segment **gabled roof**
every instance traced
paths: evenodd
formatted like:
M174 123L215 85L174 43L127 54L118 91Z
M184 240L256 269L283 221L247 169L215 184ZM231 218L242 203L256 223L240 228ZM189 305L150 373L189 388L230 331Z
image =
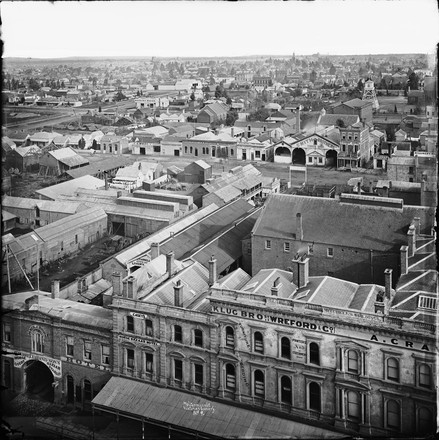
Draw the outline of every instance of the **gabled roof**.
M92 176L86 175L62 183L37 190L36 193L45 197L53 200L57 200L59 196L63 195L72 196L78 188L87 188L91 189L102 188L105 186L105 181Z
M30 146L21 147L17 147L14 151L18 154L23 157L29 156L38 155L42 153L42 151L38 146L34 145L30 145Z
M369 106L372 106L372 102L368 100L364 100L357 98L355 98L348 101L343 102L343 104L349 107L354 108L361 108Z
M69 147L62 148L55 150L49 151L48 154L54 157L58 161L70 167L78 166L86 164L90 164L88 160L78 154Z

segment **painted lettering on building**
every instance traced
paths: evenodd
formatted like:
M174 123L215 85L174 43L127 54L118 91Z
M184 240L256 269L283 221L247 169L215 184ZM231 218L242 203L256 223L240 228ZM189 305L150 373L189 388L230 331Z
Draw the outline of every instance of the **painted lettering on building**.
M144 339L142 338L132 336L120 335L119 334L119 339L120 341L124 341L135 342L147 345L153 345L160 346L160 343L156 341Z
M370 341L373 341L387 344L399 347L406 348L410 348L417 349L429 352L431 351L428 345L424 343L415 343L411 341L407 340L402 340L395 338L380 339L374 334L370 337Z
M335 327L333 326L323 325L312 323L305 321L279 317L278 316L251 312L230 307L212 306L210 312L231 315L243 318L248 319L293 327L329 333L335 333Z
M251 351L251 346L249 341L247 337L247 335L243 326L242 323L239 323L240 328L243 334L245 343L246 343L248 350Z
M14 367L20 368L27 362L31 360L36 360L41 362L45 364L50 370L57 379L62 377L61 370L62 372L61 361L59 360L48 357L30 353L27 354L22 354L14 358Z
M70 357L61 357L62 361L70 363L87 367L97 370L106 371L111 371L110 367L90 362L72 358Z
M293 354L297 359L299 361L304 361L306 357L306 341L297 339L292 339L292 350Z

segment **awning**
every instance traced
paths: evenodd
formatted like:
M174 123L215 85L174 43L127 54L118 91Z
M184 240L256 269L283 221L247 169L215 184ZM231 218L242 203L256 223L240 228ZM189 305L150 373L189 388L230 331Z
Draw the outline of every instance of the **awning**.
M290 439L321 438L344 438L343 434L329 430L245 409L208 399L181 391L156 386L121 377L112 377L92 402L95 409L110 412L151 423L155 423L167 427L180 429L187 432L198 433L207 437L232 438L286 438Z

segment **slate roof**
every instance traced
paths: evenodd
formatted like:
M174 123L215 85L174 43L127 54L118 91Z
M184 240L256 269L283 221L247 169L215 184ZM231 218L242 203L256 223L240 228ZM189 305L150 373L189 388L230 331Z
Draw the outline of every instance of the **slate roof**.
M318 120L318 125L338 125L337 122L338 120L342 120L344 123L346 127L355 123L359 121L359 119L358 115L354 115L334 114L324 114L326 115L321 115Z
M31 306L29 311L37 311L51 317L59 318L63 321L90 326L107 330L112 330L112 311L99 306L81 303L65 299L53 299L43 294L36 295L35 291L6 295L2 299L2 308L5 310L25 310L25 300L34 296L38 296L38 303Z
M420 217L423 230L430 230L433 225L434 217L434 208L409 206L405 206L401 209L347 203L343 203L335 199L292 195L270 194L260 216L253 230L255 236L292 239L297 232L296 227L296 214L301 212L303 224L303 241L315 242L324 244L374 250L385 251L396 249L407 242L407 235L408 228L415 217Z

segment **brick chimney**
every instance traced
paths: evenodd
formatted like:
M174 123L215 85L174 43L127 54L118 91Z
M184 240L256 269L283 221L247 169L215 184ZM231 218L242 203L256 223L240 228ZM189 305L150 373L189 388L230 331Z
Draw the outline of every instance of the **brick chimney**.
M155 242L151 244L150 254L151 258L151 260L158 258L158 257L160 254L160 244L157 242Z
M303 225L301 213L297 213L296 216L296 239L299 240L303 240Z
M400 250L401 270L401 275L403 275L407 274L408 270L408 246L401 246Z
M174 286L174 305L177 307L182 307L183 305L183 285L181 281L182 280L177 280L176 284Z
M279 292L279 285L280 279L278 276L274 281L273 286L271 288L271 295L274 296L278 296Z
M411 224L407 233L408 247L408 257L412 257L414 255L416 248L416 235L415 226Z
M137 299L137 280L134 276L130 276L125 280L126 286L125 296L130 299Z
M120 272L113 272L112 275L113 295L117 295L118 296L122 295L123 289L122 281L122 277Z
M166 272L167 272L169 277L172 277L173 272L174 258L174 253L175 252L171 251L166 255Z
M60 280L53 280L51 283L51 297L52 299L56 299L60 297Z
M217 261L214 257L213 254L212 256L208 263L209 263L209 286L211 286L216 283L217 279Z

